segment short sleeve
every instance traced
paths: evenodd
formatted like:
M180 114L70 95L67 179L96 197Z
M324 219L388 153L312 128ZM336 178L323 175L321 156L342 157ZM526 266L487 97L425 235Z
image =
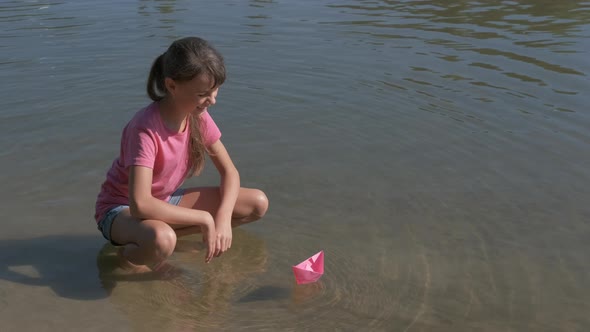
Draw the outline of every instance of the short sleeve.
M145 166L153 169L156 157L157 149L156 141L152 133L147 130L142 128L138 128L134 126L129 126L125 131L122 144L124 160L124 167L127 168L131 166Z
M207 110L201 114L201 131L204 143L206 147L210 146L214 143L221 138L221 133L218 127L208 112Z

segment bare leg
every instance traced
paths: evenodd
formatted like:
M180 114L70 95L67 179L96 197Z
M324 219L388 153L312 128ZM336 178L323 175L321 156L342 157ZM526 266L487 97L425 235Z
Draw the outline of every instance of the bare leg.
M268 199L262 190L246 188L240 188L239 194L234 209L232 217L232 227L237 227L241 225L255 221L263 217L268 209ZM219 187L200 187L198 188L190 188L186 190L178 206L207 211L214 217L220 204L220 194ZM178 237L202 232L199 226L185 226L170 224Z
M125 209L114 219L111 231L111 237L114 242L124 244L118 253L128 268L137 271L149 270L146 265L154 269L159 269L163 267L163 263L174 251L178 237L201 232L200 226L189 226L168 224L162 221L149 219L141 220L131 216L129 209ZM256 189L241 188L233 211L232 226L234 227L260 219L266 212L268 208L268 201L265 194L261 191ZM215 216L220 203L219 187L208 187L206 188L195 188L187 189L178 206L207 211Z
M141 220L131 216L129 209L123 210L114 220L111 231L111 239L117 243L125 244L119 251L121 257L127 260L130 265L137 267L147 265L152 267L156 266L172 254L176 244L176 234L172 228L167 224L158 220Z

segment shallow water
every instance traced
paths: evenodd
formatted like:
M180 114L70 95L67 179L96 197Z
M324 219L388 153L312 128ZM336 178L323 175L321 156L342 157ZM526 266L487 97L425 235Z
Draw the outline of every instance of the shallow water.
M582 1L454 2L414 1L218 1L205 4L194 1L63 1L3 1L0 5L0 98L0 156L2 228L0 235L0 318L3 330L212 330L533 331L586 331L590 329L590 239L589 100L590 3ZM266 190L272 206L264 221L235 230L232 250L209 265L202 264L204 254L189 252L199 238L183 239L170 261L183 271L177 279L124 275L114 267L113 250L96 231L92 217L96 193L117 150L121 129L136 110L148 102L143 87L151 61L176 37L196 34L211 41L226 57L229 76L211 113L223 132L223 139L241 173L243 185ZM322 249L326 252L326 273L318 284L295 286L290 266ZM210 163L204 175L187 185L215 185L218 179Z

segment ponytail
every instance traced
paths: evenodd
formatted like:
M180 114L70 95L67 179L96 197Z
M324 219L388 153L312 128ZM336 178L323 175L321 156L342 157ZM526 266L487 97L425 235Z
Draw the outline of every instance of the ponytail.
M213 81L215 87L224 83L226 76L224 61L220 53L216 50L206 41L197 37L186 37L173 42L167 50L155 59L150 70L147 82L147 94L154 102L158 102L165 98L168 91L165 86L165 78L169 78L177 82L188 81L200 75L205 75ZM188 118L190 134L187 163L189 170L187 176L198 175L203 168L207 150L201 130L201 116L191 113Z
M154 101L159 101L163 99L166 93L166 89L164 83L164 72L163 67L164 57L165 53L156 58L152 65L149 75L147 83L147 93L150 98Z

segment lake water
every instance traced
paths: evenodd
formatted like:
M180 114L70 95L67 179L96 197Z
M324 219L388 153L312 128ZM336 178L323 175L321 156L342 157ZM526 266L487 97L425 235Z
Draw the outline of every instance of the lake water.
M0 2L0 94L1 220L0 245L0 326L1 331L130 330L167 331L220 330L373 331L590 331L590 114L588 110L590 81L590 3L586 1L357 1L350 0L246 1L4 1ZM122 274L113 264L113 248L100 237L93 219L95 197L118 148L121 129L135 112L149 102L143 89L151 62L176 38L194 34L210 41L225 55L229 76L211 113L223 132L223 139L240 171L243 186L262 188L270 197L271 207L263 221L235 230L232 250L205 266L202 253L186 252L199 237L180 239L179 250L169 260L184 272L174 280ZM290 266L324 249L327 271L319 283L296 287ZM186 185L217 185L218 178L210 162L204 174Z

